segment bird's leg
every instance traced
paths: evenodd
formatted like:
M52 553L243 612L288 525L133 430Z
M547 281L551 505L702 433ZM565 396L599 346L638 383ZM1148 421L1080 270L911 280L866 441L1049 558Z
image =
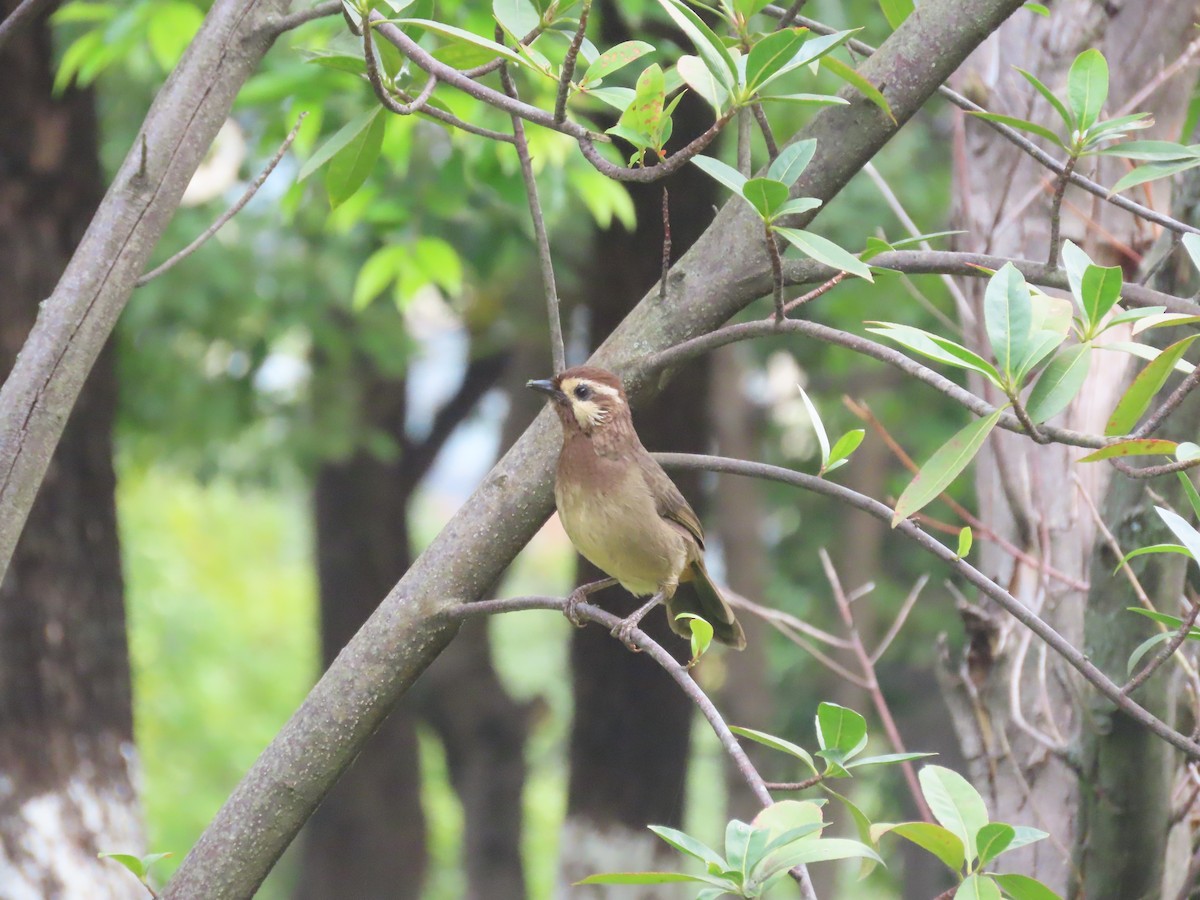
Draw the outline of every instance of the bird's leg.
M647 602L621 621L612 629L611 634L623 643L630 649L636 652L640 649L632 642L632 632L637 629L640 622L647 614L667 598L666 590L660 590Z
M609 577L600 580L576 587L567 598L564 604L563 612L570 622L577 627L582 627L586 624L579 614L578 607L587 601L589 594L616 585L617 579Z

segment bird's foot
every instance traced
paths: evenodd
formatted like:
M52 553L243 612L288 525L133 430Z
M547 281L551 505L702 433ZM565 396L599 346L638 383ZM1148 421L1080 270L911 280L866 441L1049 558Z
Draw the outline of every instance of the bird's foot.
M611 635L622 643L633 652L641 652L641 648L637 646L633 638L634 632L638 630L641 616L635 614L626 618L621 620L611 631Z
M580 607L586 603L590 592L586 590L586 586L580 586L571 592L566 599L563 606L563 613L570 623L579 629L585 627L586 621L581 614Z

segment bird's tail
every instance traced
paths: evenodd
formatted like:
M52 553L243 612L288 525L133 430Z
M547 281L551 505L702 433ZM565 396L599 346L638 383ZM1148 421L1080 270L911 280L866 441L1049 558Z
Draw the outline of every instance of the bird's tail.
M734 614L732 609L710 577L702 560L697 560L690 567L690 578L686 584L682 584L667 604L668 617L672 630L684 637L690 637L691 633L687 620L677 621L676 616L681 613L692 613L701 617L713 626L715 640L739 650L743 649L746 644L744 633Z

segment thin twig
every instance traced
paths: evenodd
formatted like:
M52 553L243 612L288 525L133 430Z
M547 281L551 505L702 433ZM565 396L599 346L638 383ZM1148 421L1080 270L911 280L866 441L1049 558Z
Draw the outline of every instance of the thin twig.
M1123 117L1133 112L1139 105L1164 84L1192 62L1200 50L1200 38L1195 38L1184 49L1179 56L1136 92L1110 117L1114 119Z
M668 275L670 267L672 244L670 217L669 194L668 188L665 183L662 187L662 218L663 236L659 290L659 302L665 302L667 295Z
M1130 698L1083 654L1052 627L1008 592L938 541L907 520L896 523L895 529L928 553L949 566L959 577L977 588L1045 642L1101 693L1135 721L1187 755L1189 759L1200 759L1200 744L1178 732ZM695 469L742 475L780 482L832 498L890 524L894 510L880 502L836 483L800 472L767 464L707 455L656 453L653 458L669 469Z
M717 736L720 743L759 802L765 807L774 802L764 781L715 706L692 676L688 667L677 662L670 653L641 630L635 628L630 631L629 639L633 646L643 652L671 677L686 695L700 710ZM451 619L537 609L562 611L566 601L560 597L530 596L509 599L469 602L446 607L438 614ZM609 630L616 628L622 621L619 617L585 601L573 607L581 619L594 622ZM792 870L801 874L800 884L803 896L817 900L804 865Z
M506 62L505 57L498 57L488 62L472 68L461 70L462 74L472 79L477 79L496 71ZM518 41L519 46L528 47L544 31L541 21L534 28Z
M1029 417L1018 395L1015 391L1007 397L1014 413L1029 437L1036 443L1044 445L1050 443L1051 439L1041 433Z
M1168 474L1189 470L1200 465L1200 458L1178 461L1154 466L1140 467L1135 467L1119 459L1114 458L1109 460L1112 466L1128 477L1139 479L1149 479Z
M312 7L283 16L271 23L271 33L275 38L288 31L315 20L337 14L343 10L343 3L339 0L327 0Z
M1187 638L1200 613L1200 602L1192 598L1191 609L1183 619L1176 632L1153 659L1147 664L1124 685L1121 690L1123 694L1129 695L1139 687L1170 658L1172 657Z
M930 576L926 573L919 577L910 591L884 637L870 657L871 664L877 664L898 635L920 595Z
M806 4L806 0L796 0L793 4L784 14L780 19L778 25L779 30L790 27L796 19L798 14Z
M781 257L774 233L769 223L764 223L764 230L765 242L771 262L772 274L772 290L774 309L774 319L777 326L784 321L786 313L784 305L783 290L784 289Z
M846 596L835 568L825 548L820 547L818 554L824 573L829 584L851 644L851 648L858 662L862 679L868 684L866 688L894 751L898 753L906 753L905 746L878 681L873 660L866 650L857 628L850 602ZM933 822L933 816L921 790L915 770L910 760L904 760L901 765L909 789L916 806L925 822Z
M831 278L804 294L786 303L783 308L785 314L819 297L830 290L847 277L847 272L839 272Z
M821 783L825 780L825 776L821 774L817 774L807 779L797 782L766 782L766 786L769 790L776 791L802 791L815 786Z
M781 623L822 643L842 649L850 649L850 642L815 626L785 611L758 604L739 594L726 586L722 586L722 593L735 609L744 610L772 624Z
M555 106L554 118L556 122L563 122L566 117L566 106L578 55L583 41L591 7L592 0L583 0L579 15L578 26L563 60Z
M1048 257L1047 264L1053 267L1057 267L1060 247L1061 220L1061 208L1066 186L1078 160L1077 156L1072 152L1063 168L1058 174L1055 182L1050 214L1050 233Z
M769 161L773 162L779 154L779 148L765 111L760 103L755 103L750 106L761 133L768 153Z
M997 408L966 390L944 376L900 352L862 337L806 320L787 319L777 324L773 318L730 325L670 347L638 361L638 367L649 373L680 364L704 353L738 341L787 333L797 333L877 359L928 385L980 417L991 416ZM1043 425L1042 432L1057 443L1097 449L1111 443L1109 438ZM1024 428L1014 415L1004 413L998 421L998 427L1019 433L1026 433Z
M515 144L525 185L527 198L532 220L548 317L552 358L554 373L559 374L566 369L565 348L562 329L559 298L557 292L554 270L544 218L539 199L537 186L522 120L515 112L511 117ZM516 87L506 65L500 67L500 76L506 95L518 101Z
M1174 232L1200 234L1200 229L1127 199L1121 195L1111 193L1109 189L1080 175L1077 171L1070 174L1070 182L1109 203ZM1018 131L998 122L981 120L986 126L990 127L1045 167L1056 173L1061 173L1064 166L1032 142L1025 138ZM984 108L974 103L962 95L943 85L938 88L938 93L955 105L970 112L987 112ZM826 35L835 33L837 29L811 19L796 15L795 20L817 34ZM873 55L877 49L860 41L852 39L845 44L850 49L865 56ZM780 18L787 14L781 7L769 5L762 10L765 14Z
M308 111L302 111L295 124L275 154L238 200L221 215L203 232L189 244L156 267L138 278L133 286L141 287L168 271L197 250L214 235L252 199L265 182L281 160L295 139Z

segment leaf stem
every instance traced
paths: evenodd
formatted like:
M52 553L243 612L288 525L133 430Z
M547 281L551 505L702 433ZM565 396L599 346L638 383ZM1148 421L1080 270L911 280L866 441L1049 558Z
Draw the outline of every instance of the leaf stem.
M560 123L566 119L566 106L579 51L583 41L591 7L592 0L584 0L580 10L578 26L563 61L561 71L557 96L555 105L554 120Z
M1072 153L1056 179L1050 214L1050 224L1051 228L1049 246L1049 251L1047 265L1057 267L1060 247L1061 215L1061 208L1066 186L1069 180L1078 160L1077 154Z

